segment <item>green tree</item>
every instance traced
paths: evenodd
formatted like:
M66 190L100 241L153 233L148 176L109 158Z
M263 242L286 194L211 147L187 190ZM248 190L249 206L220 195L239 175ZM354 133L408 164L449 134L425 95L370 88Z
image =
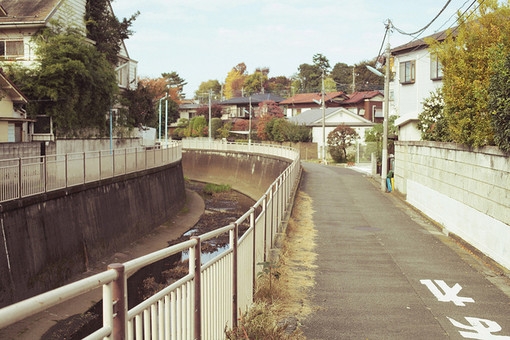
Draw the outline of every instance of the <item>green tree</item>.
M344 63L338 63L334 65L334 66L331 72L330 76L336 84L336 88L338 91L342 91L346 93L352 93L352 74L353 66L350 66Z
M494 66L494 71L490 79L488 108L491 115L491 120L494 131L494 136L495 144L502 150L506 152L510 152L510 53L505 55L501 48L495 52L495 60L497 60Z
M38 63L32 70L12 69L16 73L13 77L24 93L31 99L31 104L27 107L29 115L33 117L37 114L45 114L52 117L57 136L74 136L84 132L91 133L92 130L99 135L107 134L106 120L108 111L114 103L118 90L115 72L103 53L99 52L95 47L86 42L81 33L73 28L63 26L58 22L53 22L51 27L44 29L34 37L38 50Z
M218 80L207 80L209 81L202 82L199 86L198 90L195 93L195 99L199 99L202 101L200 102L208 101L209 95L210 90L212 94L212 99L219 100L221 100L221 93L222 87Z
M489 94L490 80L494 70L498 69L494 51L501 48L504 56L510 52L510 19L510 9L507 4L500 6L497 0L488 0L484 1L478 1L478 5L475 9L460 15L458 21L464 23L457 27L455 31L449 31L446 38L443 42L429 41L431 53L437 56L443 68L443 90L445 106L444 112L449 136L453 142L461 143L471 146L478 147L494 143L494 131L492 123L492 115L489 108Z
M355 71L355 91L361 91L384 90L384 78L377 75L368 70L367 65L374 66L375 62L375 59L371 61L363 61L358 63L354 65ZM384 75L384 69L379 69ZM352 84L352 77L351 82Z
M260 93L264 93L266 89L267 79L268 81L268 76L269 69L262 69L258 68L254 73L247 76L244 81L244 89L245 93L250 94Z
M125 89L122 94L121 103L123 107L121 110L126 117L127 122L126 125L132 127L147 126L156 127L157 125L158 113L154 104L154 96L148 87L144 86L144 82L139 82L137 88L133 90L129 89Z
M354 129L343 124L337 127L327 135L327 142L329 150L331 156L335 162L340 163L347 161L347 153L346 149L353 144L358 137L358 135Z
M194 117L189 121L188 130L186 134L186 137L202 137L206 136L207 132L208 126L206 119L202 116L196 116L198 117Z
M176 94L176 98L173 98L174 102L176 99L177 101L185 98L185 94L183 91L184 86L188 84L187 83L184 79L180 77L178 73L174 71L173 71L169 73L162 73L162 78L164 78L166 82L167 86L167 88L172 89Z
M329 61L325 56L319 53L320 54L315 54L313 57L313 62L314 66L318 67L325 75L328 75L331 69Z
M140 13L139 10L128 19L125 18L121 21L109 10L110 0L87 0L85 17L88 37L95 42L97 50L105 54L108 61L113 65L117 65L119 52L122 45L122 41L127 39L134 33L129 29Z

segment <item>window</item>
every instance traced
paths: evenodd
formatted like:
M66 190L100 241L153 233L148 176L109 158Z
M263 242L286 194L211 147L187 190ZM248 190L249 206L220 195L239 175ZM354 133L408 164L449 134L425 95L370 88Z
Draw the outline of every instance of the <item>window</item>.
M24 44L22 40L0 40L0 58L11 59L24 56Z
M430 79L433 80L439 80L443 78L443 73L442 66L437 56L435 55L431 55L430 60Z
M400 83L405 84L414 83L415 81L415 60L411 60L413 61L408 61L400 63Z

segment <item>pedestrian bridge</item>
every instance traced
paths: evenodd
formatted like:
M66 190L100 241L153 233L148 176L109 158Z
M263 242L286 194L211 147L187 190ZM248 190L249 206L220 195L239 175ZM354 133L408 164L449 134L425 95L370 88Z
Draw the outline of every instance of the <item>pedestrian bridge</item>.
M226 175L221 182L226 183L232 179L234 188L244 192L243 187L251 188L247 194L252 197L257 196L256 202L245 214L229 225L181 243L124 263L113 263L103 272L0 309L0 329L49 308L96 289L103 289L103 323L101 328L89 335L88 339L116 338L143 339L216 339L224 337L224 328L236 326L239 311L246 310L252 302L258 263L269 261L269 252L273 247L292 205L292 201L301 173L299 152L291 148L267 145L222 143L205 140L185 140L166 150L155 153L153 159L169 164L183 164L190 167L191 179L210 180L208 170ZM128 307L127 279L131 275L146 266L186 250L189 254L188 274L136 306ZM201 258L201 243L217 237L222 234L227 234L230 240L228 250L205 262ZM150 157L136 153L130 159L125 153L122 176L134 176L140 171L147 174ZM84 171L79 176L78 184L66 178L66 189L72 190L73 185L86 185L94 176ZM100 154L96 159L97 168L94 180L105 181L102 170L104 163ZM31 177L18 175L17 198L29 197L20 178ZM45 181L44 188L40 186L31 190L51 196L51 187ZM273 172L281 166L281 171L272 182L264 175L268 170ZM239 225L247 223L250 228L239 237ZM42 172L34 170L37 175L51 176L47 168ZM68 171L69 162L64 162L63 170L66 175L75 171ZM110 172L113 178L118 172L113 164ZM143 165L143 169L134 169L127 164ZM84 156L80 160L84 165L88 158ZM265 159L275 159L272 163ZM177 166L172 169L183 169Z

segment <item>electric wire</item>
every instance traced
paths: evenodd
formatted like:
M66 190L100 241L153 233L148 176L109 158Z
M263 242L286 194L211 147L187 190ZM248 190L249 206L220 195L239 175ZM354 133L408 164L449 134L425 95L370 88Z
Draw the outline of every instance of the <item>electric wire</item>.
M404 35L415 36L413 35L419 34L426 30L443 12L451 2L451 0L448 0L446 3L436 16L425 26L419 30L415 32L411 33L408 33L400 29L393 25L392 25L395 30L400 33Z

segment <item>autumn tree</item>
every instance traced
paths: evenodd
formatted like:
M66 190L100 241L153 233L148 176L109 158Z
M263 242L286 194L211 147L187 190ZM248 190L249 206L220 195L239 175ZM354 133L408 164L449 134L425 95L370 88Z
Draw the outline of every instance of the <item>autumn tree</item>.
M335 162L340 163L347 161L347 148L352 145L358 137L358 135L354 129L343 124L337 127L327 135L327 142L329 150L331 156Z
M235 97L241 97L243 88L244 84L244 81L247 75L246 72L246 67L245 63L240 63L234 67L227 75L225 82L224 90L226 99L229 99Z
M443 42L429 41L431 54L437 56L442 66L443 76L444 114L447 126L448 139L455 142L477 147L494 143L494 127L492 123L492 114L489 107L489 92L491 76L498 70L497 64L501 55L507 55L510 51L510 10L507 4L500 6L497 0L478 1L478 6L474 9L460 15L458 21L462 23L454 30L449 30Z
M223 114L223 106L222 106L218 104L212 104L211 107L211 117L214 118L221 118ZM209 106L207 105L201 105L197 110L197 115L204 116L208 121L209 113Z
M272 77L268 79L267 84L267 89L269 93L271 93L284 97L290 97L291 80L288 78L284 76L278 76L276 77Z

